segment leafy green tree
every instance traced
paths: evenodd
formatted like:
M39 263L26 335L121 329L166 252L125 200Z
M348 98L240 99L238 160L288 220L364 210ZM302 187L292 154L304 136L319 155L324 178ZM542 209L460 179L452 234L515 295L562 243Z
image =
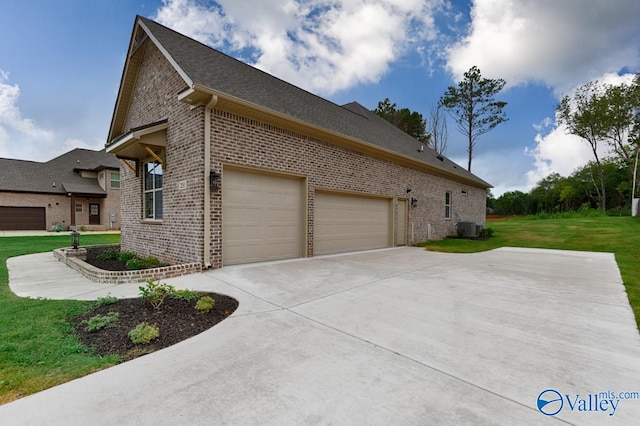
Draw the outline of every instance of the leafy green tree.
M464 79L458 83L457 87L449 86L446 92L440 99L440 103L453 117L457 125L457 129L468 138L468 170L471 171L473 153L478 137L486 133L507 120L504 110L507 102L495 100L495 96L502 90L506 83L504 79L490 79L482 78L481 73L478 67L474 66L464 74Z
M557 119L558 123L565 125L568 133L578 136L588 142L594 156L599 179L598 196L598 202L601 209L606 211L606 190L603 165L598 153L598 144L604 141L606 122L605 118L608 105L601 94L601 89L596 82L590 82L579 87L572 97L568 95L564 96L557 108Z
M490 188L489 187L486 191L486 207L489 209L494 209L495 207L495 201L496 199L492 192Z
M397 109L396 103L391 103L388 97L383 101L378 102L378 107L372 111L377 115L383 118L406 133L412 136L420 142L429 145L430 136L426 131L426 121L420 113L412 111L407 108Z
M557 173L553 173L538 182L537 186L530 191L531 199L535 213L546 212L551 213L561 210L561 183L564 178Z
M504 193L495 200L495 213L502 215L524 215L529 213L530 195L518 190L514 191L509 191Z
M637 75L632 84L612 85L605 86L602 101L604 102L603 131L602 136L609 144L615 153L627 166L631 170L635 155L638 149L638 143L630 138L633 128L638 126L637 120L640 120L640 83Z

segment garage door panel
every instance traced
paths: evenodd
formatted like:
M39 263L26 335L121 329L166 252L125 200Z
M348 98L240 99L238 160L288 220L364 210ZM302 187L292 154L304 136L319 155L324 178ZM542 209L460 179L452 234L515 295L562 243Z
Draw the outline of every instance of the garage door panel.
M225 169L223 179L223 256L225 265L297 257L302 256L304 207L304 188L302 179L278 176L231 169Z
M46 230L46 211L44 207L0 207L0 230Z
M391 203L389 199L357 196L334 193L317 192L315 199L314 240L314 254L326 254L389 247L391 243Z

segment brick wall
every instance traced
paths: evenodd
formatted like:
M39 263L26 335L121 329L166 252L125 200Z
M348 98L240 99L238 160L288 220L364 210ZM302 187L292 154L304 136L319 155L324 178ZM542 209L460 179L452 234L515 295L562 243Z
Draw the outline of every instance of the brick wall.
M407 231L409 244L427 240L430 226L432 239L439 239L456 233L455 222L464 220L485 224L485 190L473 187L407 167L390 161L314 139L216 109L212 116L212 127L214 131L212 147L212 168L220 172L224 165L247 166L308 177L308 255L313 255L313 221L314 197L316 189L341 191L382 196L398 199L417 198L417 207L408 206L409 220ZM222 220L219 216L212 221L215 247L221 245ZM445 191L450 191L452 195L452 215L450 220L445 219ZM213 201L213 205L221 205L220 194ZM397 223L394 223L394 234L397 238ZM412 191L407 194L408 187Z
M460 219L485 224L485 190L466 185L369 155L226 112L213 109L211 121L212 128L211 169L223 174L223 165L245 166L308 177L308 230L307 255L313 255L313 224L314 198L316 189L344 191L382 196L397 199L417 198L417 207L408 207L407 242L411 243L427 240L431 228L431 238L436 239L455 234L455 222ZM164 218L160 224L142 221L142 169L138 178L126 167L122 167L122 248L146 255L153 255L168 263L202 262L203 256L203 210L204 170L204 107L192 109L177 100L177 96L185 87L184 82L152 44L147 43L144 59L140 69L127 121L126 129L154 122L164 117L168 117L166 164L164 178ZM211 192L211 254L213 267L222 267L222 190ZM452 193L452 218L445 220L445 191ZM397 222L393 230L397 234Z
M168 118L166 162L163 168L163 221L144 221L143 216L143 174L144 160L151 160L150 157L141 161L138 178L127 166L121 166L121 191L122 237L121 242L123 249L133 251L146 256L152 255L167 263L203 262L203 238L204 144L204 108L192 109L187 105L178 101L177 94L186 88L184 82L153 44L147 43L125 126L126 130Z

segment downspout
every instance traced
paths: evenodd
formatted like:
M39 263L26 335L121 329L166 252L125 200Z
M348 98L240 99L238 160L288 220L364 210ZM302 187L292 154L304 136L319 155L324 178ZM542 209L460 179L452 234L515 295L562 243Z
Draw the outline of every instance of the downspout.
M211 254L210 250L211 238L211 190L209 182L209 178L211 170L211 111L218 101L217 95L212 95L208 103L206 104L204 118L205 122L204 133L204 205L204 228L203 259L204 267L207 269L211 268Z

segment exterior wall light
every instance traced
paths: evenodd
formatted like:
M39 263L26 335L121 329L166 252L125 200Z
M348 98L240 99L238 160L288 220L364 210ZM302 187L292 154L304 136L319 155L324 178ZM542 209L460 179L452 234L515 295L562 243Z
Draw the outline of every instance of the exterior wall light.
M219 188L218 183L221 176L220 174L213 171L211 171L209 177L210 190L218 190Z
M417 201L419 201L415 198L411 198L411 205L413 208L417 207Z
M71 234L71 243L74 250L77 250L80 242L80 233L74 230Z

